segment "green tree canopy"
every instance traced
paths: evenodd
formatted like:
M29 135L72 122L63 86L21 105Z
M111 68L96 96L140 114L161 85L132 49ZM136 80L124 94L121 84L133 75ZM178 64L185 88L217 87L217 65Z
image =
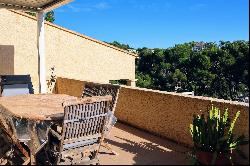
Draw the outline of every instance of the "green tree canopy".
M115 41L111 42L112 43L105 42L119 48L126 50L130 49L134 49L132 48L127 44L123 44L119 42Z
M45 20L50 22L53 23L54 23L55 19L54 11L49 11L51 12L47 12L45 15ZM36 13L32 12L25 12L28 14L34 16L36 16Z
M222 41L218 43L193 42L175 45L174 47L163 49L152 49L144 48L138 49L139 57L136 61L137 85L140 87L150 88L167 91L194 91L196 95L213 97L233 100L237 100L242 96L248 96L249 92L249 85L248 87L249 79L248 71L249 61L249 41L241 41L228 42Z

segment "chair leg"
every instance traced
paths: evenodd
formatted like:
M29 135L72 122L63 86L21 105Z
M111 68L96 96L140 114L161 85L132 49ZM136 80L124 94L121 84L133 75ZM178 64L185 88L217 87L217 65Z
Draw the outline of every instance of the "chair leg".
M14 135L11 135L7 132L9 131L7 131L3 129L2 128L3 133L8 137L11 139L9 140L13 140L12 141L17 147L26 158L29 158L29 154L23 147L17 139L17 138L14 137Z
M29 158L25 161L24 162L22 165L28 165L30 162L30 158Z
M14 136L15 135L10 135L8 132L3 129L2 130L3 134L7 137L12 141L12 145L15 145L19 150L22 154L23 156L24 154L25 158L27 158L22 165L26 165L29 164L30 160L30 158L29 154L20 143ZM0 165L6 165L4 164L0 162ZM7 158L6 161L8 162Z
M6 159L0 159L0 165L7 165L8 160Z

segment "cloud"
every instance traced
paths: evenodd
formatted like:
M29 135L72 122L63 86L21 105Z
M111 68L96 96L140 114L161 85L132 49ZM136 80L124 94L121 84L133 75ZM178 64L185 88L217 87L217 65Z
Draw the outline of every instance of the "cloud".
M191 11L194 11L202 9L206 7L208 5L201 3L197 4L195 4L189 7L190 12Z
M140 10L147 10L149 11L154 10L152 11L166 10L170 9L171 5L169 2L164 1L160 0L159 2L159 0L145 1L142 2L138 0L129 0L128 2L132 8L134 8Z
M70 4L66 6L72 11L75 12L80 12L81 10L81 8L80 8L75 5L72 5Z
M95 7L95 8L100 10L109 9L110 7L111 6L107 3L105 2L101 2L93 6Z
M64 7L57 9L55 10L58 12L89 12L97 10L106 10L112 7L111 6L109 3L105 2L100 2L98 3L72 3L64 6Z

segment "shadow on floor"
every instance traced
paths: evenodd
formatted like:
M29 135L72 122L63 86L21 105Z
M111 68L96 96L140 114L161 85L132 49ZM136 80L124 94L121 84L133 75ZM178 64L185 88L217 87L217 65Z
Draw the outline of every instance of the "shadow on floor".
M125 124L120 122L116 124L115 127L121 130L125 131L141 138L143 138L151 142L158 142L156 143L160 146L166 147L176 152L185 153L187 153L191 151L191 148L186 147L181 144L179 144L175 142L159 136L154 135L148 132L134 127L127 124Z
M127 133L124 137L118 136L115 133L113 139L107 139L107 142L112 145L117 147L123 151L125 151L134 155L133 159L136 165L163 165L161 164L168 165L183 165L188 164L187 154L186 154L189 150L181 146L176 144L145 132L128 126L123 124L117 123L115 127ZM133 138L130 137L130 134L132 134Z

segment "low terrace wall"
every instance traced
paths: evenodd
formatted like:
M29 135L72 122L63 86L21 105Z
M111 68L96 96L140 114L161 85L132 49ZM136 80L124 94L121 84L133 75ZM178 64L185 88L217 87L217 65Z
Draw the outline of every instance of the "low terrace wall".
M138 88L134 88L125 86L121 86L115 113L119 120L136 127L185 145L192 146L192 139L189 130L189 126L193 119L193 114L198 114L205 113L209 108L210 110L212 104L222 110L228 108L231 116L235 115L237 111L241 111L240 117L235 125L234 134L239 135L243 134L249 139L249 104L205 97L190 96L174 93L157 91L153 90ZM80 97L84 88L84 81L71 80L60 78L57 81L57 93L63 93L75 96ZM244 152L249 156L249 145L243 147Z
M241 111L240 116L235 125L234 134L239 135L244 134L249 140L249 104L229 101L205 97L200 97L184 95L175 93L163 92L139 88L122 87L119 95L116 111L116 115L120 121L122 121L139 128L156 134L172 140L176 142L184 144L188 146L192 146L193 144L191 136L189 130L189 126L192 122L193 118L193 114L199 114L204 113L211 108L212 104L222 110L228 108L230 113L231 117L235 115L237 111ZM242 147L246 155L249 156L249 144L248 146Z

